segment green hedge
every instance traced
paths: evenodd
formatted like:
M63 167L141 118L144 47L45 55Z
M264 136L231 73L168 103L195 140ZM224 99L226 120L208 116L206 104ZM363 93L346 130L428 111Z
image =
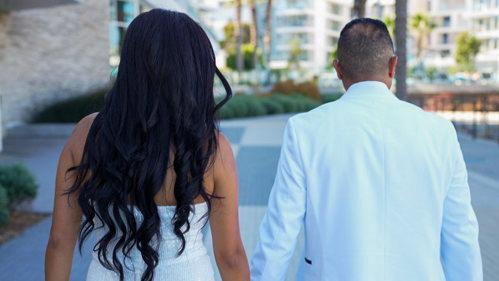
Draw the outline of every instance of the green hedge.
M332 102L338 100L342 95L342 93L337 93L335 94L324 94L321 96L322 100L323 103Z
M10 216L9 207L9 202L7 193L6 189L2 186L0 186L0 226L2 226L6 224L9 220L9 214Z
M322 100L318 101L310 98L302 94L286 94L274 93L272 94L263 96L257 95L236 95L222 108L219 116L222 119L228 119L277 114L309 111L322 103L336 101L342 94L330 94L321 96ZM103 90L84 96L74 98L54 104L46 108L34 116L32 120L35 123L76 123L88 114L99 111L103 107L105 95L108 91L104 88Z
M89 114L100 111L103 107L104 103L104 98L109 89L101 89L88 95L76 97L50 105L39 112L32 118L32 123L76 123Z
M239 95L235 96L220 110L220 119L227 119L258 116L276 114L300 112L308 111L320 105L321 103L300 95L291 95L273 94L268 96L246 95Z
M14 208L16 204L24 200L36 197L38 187L34 178L28 170L24 166L17 164L11 165L0 166L0 226L8 222L10 210Z

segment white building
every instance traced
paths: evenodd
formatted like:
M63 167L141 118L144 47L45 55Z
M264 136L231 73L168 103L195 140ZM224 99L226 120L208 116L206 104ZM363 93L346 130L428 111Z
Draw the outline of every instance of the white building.
M439 68L447 68L455 65L454 56L456 45L456 40L460 33L470 30L469 13L468 0L431 0L429 3L427 12L431 17L436 25L431 34L429 40L429 44L427 49L424 54L425 58L425 64L428 66L433 66Z
M480 51L476 58L476 67L479 72L493 77L499 80L499 0L429 0L428 14L430 14L437 26L433 31L431 35L430 42L425 60L426 65L441 68L447 68L455 66L454 54L456 49L456 39L459 34L463 32L468 32L478 38L481 42L481 46Z
M481 50L476 59L476 65L478 70L483 73L491 74L496 80L499 80L499 0L468 0L470 15L470 23L472 32L481 42Z
M193 8L197 11L199 17L203 22L211 31L215 36L218 41L224 40L224 28L228 23L236 20L236 10L232 0L198 0L196 1L192 1ZM247 5L243 5L242 12L242 17L241 21L244 23L251 23L251 13Z
M298 38L301 43L302 54L300 63L300 67L311 71L316 74L324 70L330 62L328 58L331 52L336 49L341 29L351 20L351 11L353 4L353 0L276 0L274 8L275 12L274 17L274 30L272 60L270 64L271 68L278 69L285 69L288 65L289 52L291 47L290 43L294 38ZM380 19L382 20L387 17L394 17L395 5L395 0L368 0L366 6L366 12L367 16ZM409 12L423 11L425 6L426 1L409 1ZM412 41L408 42L410 54L414 48L411 47Z
M351 10L354 0L274 0L273 13L273 40L270 67L274 69L287 69L292 41L299 40L301 52L299 67L313 74L318 74L328 67L330 53L336 48L340 30L351 18ZM499 74L499 0L409 0L408 16L421 12L430 16L436 24L428 39L428 44L423 53L425 65L440 68L449 68L455 65L454 57L457 36L462 32L468 31L479 38L482 43L481 50L477 57L477 69L483 73ZM233 3L229 0L111 0L112 6L121 4L124 11L121 17L125 21L116 21L110 25L117 27L111 31L111 41L114 37L114 46L119 46L119 41L131 16L127 15L127 3L135 3L134 13L141 8L139 3L144 7L157 7L181 10L188 13L201 23L210 36L220 56L218 62L224 64L224 53L218 47L218 42L224 39L224 28L228 22L235 20L236 15ZM382 19L394 16L395 0L368 0L366 10L367 16ZM263 36L265 3L258 5L258 20L260 36ZM413 39L408 37L408 56L410 65L414 65L416 48ZM251 23L251 15L247 5L243 5L242 22ZM115 47L113 54L118 53ZM412 35L409 29L408 35Z
M351 8L351 1L339 0L279 0L275 3L273 47L270 67L276 69L283 69L287 67L291 47L291 43L295 37L299 39L302 50L300 60L300 67L310 70L315 73L319 73L327 66L329 54L335 49L341 29L350 18Z

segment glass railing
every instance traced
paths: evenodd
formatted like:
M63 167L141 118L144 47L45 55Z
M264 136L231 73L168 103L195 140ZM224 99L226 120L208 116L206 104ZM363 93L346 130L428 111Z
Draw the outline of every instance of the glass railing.
M313 20L307 16L293 16L291 17L285 17L279 18L277 22L279 26L296 27L302 27L309 26L313 25Z

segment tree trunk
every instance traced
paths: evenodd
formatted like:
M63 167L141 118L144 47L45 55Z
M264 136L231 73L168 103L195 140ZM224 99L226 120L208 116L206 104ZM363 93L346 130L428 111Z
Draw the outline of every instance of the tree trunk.
M396 70L396 93L400 100L405 100L407 95L407 86L406 82L407 70L407 0L396 0L395 7L396 16L395 23L395 29L396 53L398 57L398 62Z
M258 58L258 51L259 47L258 32L258 22L257 13L256 0L250 0L250 6L252 18L251 33L251 43L253 44L254 48L253 64L256 70L258 67L258 63L259 65Z
M352 8L352 18L361 18L366 16L366 4L367 0L354 0L354 4Z
M264 42L265 64L268 68L270 63L272 50L272 28L273 30L272 23L272 0L268 0L265 13L265 19L266 27L264 37Z
M243 71L244 65L242 49L243 38L242 35L242 14L242 1L240 0L236 0L236 21L235 26L236 48L236 64L237 68L238 76L240 76L242 71Z

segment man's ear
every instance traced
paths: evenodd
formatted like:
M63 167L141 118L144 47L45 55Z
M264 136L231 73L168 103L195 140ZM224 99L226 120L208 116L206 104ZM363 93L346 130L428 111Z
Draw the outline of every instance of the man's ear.
M338 59L334 59L333 64L334 67L336 71L338 79L343 80L344 76L343 71L339 62Z
M390 78L394 78L395 76L396 66L398 61L398 57L395 55L394 56L390 58L389 63L389 70L388 74Z

